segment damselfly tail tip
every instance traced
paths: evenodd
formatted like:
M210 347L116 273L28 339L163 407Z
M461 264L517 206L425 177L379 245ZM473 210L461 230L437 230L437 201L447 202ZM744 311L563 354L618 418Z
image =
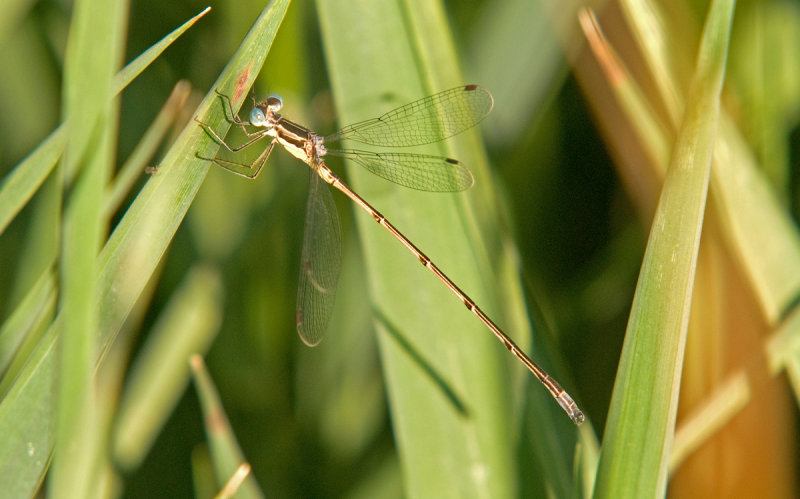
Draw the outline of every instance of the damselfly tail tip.
M562 390L558 393L553 395L558 403L576 425L579 425L583 423L585 418L584 415L577 405L572 397L567 394L567 392Z

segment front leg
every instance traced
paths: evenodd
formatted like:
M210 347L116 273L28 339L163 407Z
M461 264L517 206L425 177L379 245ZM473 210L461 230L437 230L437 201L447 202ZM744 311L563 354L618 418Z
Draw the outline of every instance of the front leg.
M223 146L231 152L237 152L249 146L268 135L269 129L260 130L252 133L245 132L248 136L253 138L245 143L237 147L232 147L221 137L217 134L209 124L201 121L195 117L194 120L195 121L208 132L212 135L216 142Z
M267 160L278 139L274 139L264 151L249 165L215 157L211 158L203 157L198 154L197 157L204 160L213 162L219 166L231 172L249 179L256 179ZM247 174L234 168L235 167L248 170ZM237 150L241 150L240 146Z
M221 97L226 101L228 109L230 113L232 122L238 125L250 125L250 123L242 120L238 117L238 115L233 111L231 99L227 95L220 92L219 90L215 89L215 93Z
M222 93L215 89L215 93L216 93L226 101L228 109L230 113L231 117L231 122L241 127L243 131L247 136L251 137L260 133L260 131L253 132L249 132L245 127L252 124L248 121L244 121L240 119L236 113L234 113L231 100L227 95ZM256 104L255 95L253 95L254 108Z

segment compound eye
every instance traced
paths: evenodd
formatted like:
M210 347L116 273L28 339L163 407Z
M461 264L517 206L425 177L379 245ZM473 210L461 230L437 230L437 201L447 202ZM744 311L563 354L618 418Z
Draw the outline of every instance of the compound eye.
M283 102L282 98L278 95L274 94L270 94L267 98L266 102L267 108L276 113L282 108Z
M266 117L264 113L260 108L257 107L252 109L250 113L249 120L251 125L256 126L264 126L266 122Z

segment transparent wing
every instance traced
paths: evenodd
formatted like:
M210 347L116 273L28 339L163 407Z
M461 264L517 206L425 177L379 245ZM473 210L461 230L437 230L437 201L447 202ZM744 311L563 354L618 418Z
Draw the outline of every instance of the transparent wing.
M400 185L418 190L432 192L456 192L468 189L473 185L474 179L469 169L458 160L437 156L407 153L396 153L376 152L357 150L329 150L328 155L340 156L351 160L359 164L374 174Z
M340 223L332 196L326 184L312 169L307 202L296 314L296 323L298 332L303 342L312 347L321 341L328 326L334 305L336 288L341 268L341 254L342 240Z
M476 85L466 85L441 92L400 107L386 113L380 117L346 126L338 132L325 138L326 142L345 140L351 140L372 145L391 147L401 147L428 144L448 138L474 126L489 114L493 106L493 98L487 89Z

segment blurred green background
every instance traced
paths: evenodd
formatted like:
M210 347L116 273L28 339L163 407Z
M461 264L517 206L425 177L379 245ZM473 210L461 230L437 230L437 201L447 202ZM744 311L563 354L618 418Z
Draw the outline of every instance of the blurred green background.
M258 482L270 497L396 497L404 494L375 339L359 243L350 202L335 194L345 236L343 267L333 322L324 343L312 350L302 344L295 331L294 310L308 173L305 165L276 149L258 180L253 183L214 167L163 259L162 273L143 316L135 344L143 344L158 315L193 266L205 262L221 269L224 318L206 359L232 427ZM582 39L574 19L561 19L550 2L475 0L444 2L466 82L488 87L496 97L494 111L480 126L506 225L500 228L514 237L528 306L537 330L551 338L570 375L565 381L601 438L627 319L649 227L620 179L611 157L625 156L606 137L614 122L586 100L591 79L569 70ZM27 1L0 14L0 64L0 177L4 176L60 123L62 68L71 7L67 1ZM189 99L189 112L212 85L265 3L249 1L212 2L212 11L180 38L122 93L118 159L126 159L179 80L187 80L196 91ZM293 1L253 91L259 98L274 92L284 97L286 116L326 134L342 126L335 118L315 5L311 0ZM188 388L140 468L122 474L122 495L129 497L182 497L194 494L192 463L202 459L205 432L195 390ZM774 134L747 136L764 164L780 164L772 178L792 214L797 208L798 137L796 100L765 116ZM37 275L27 234L37 217L33 202L21 212L0 237L0 320L9 316ZM206 3L142 1L131 2L125 62L131 60L171 30L206 7ZM762 23L782 17L789 32L798 25L798 2L739 2L734 44L748 33L749 9L762 8ZM747 69L748 54L732 52L729 72L743 129L750 122L747 91L760 68ZM701 26L707 2L688 2L685 12L689 32ZM623 30L612 6L607 12L608 31ZM380 206L389 220L402 206ZM132 199L147 179L144 173L127 198ZM760 155L765 140L778 145ZM124 215L126 201L111 223ZM796 70L782 67L780 78ZM772 16L779 7L786 15Z

